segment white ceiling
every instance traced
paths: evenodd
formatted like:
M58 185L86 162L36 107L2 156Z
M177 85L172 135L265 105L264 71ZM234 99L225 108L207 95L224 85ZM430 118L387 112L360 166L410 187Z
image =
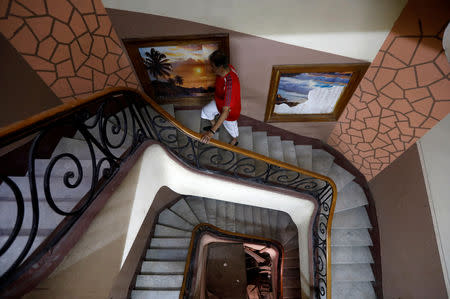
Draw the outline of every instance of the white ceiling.
M399 15L408 0L280 0L276 1L270 0L151 0L103 0L105 7L132 11L182 19L236 31L294 45L363 60L372 61Z

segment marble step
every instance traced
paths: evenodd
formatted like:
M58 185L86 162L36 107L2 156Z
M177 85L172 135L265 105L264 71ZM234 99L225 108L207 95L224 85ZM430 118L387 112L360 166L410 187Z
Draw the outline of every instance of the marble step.
M178 290L132 290L131 294L131 298L134 299L178 299L180 295L180 291Z
M284 140L282 141L281 141L283 153L283 159L285 162L290 164L294 166L298 166L295 147L294 144L294 142L290 140Z
M350 282L336 281L332 280L332 298L335 299L376 299L376 295L372 285L370 282Z
M345 186L338 194L338 198L336 202L335 213L355 208L362 206L369 204L368 203L366 196L362 188L356 182L352 181Z
M67 172L72 171L75 175L74 179L76 179L78 173L76 165L71 159L66 158L62 158L57 162L53 168L52 172L52 176L64 176ZM49 159L35 159L35 176L44 176L47 168L51 160ZM83 176L92 177L92 159L86 160L79 160L83 172Z
M361 281L363 282L374 281L374 276L370 264L333 264L332 267L332 277L333 281Z
M191 209L190 207L184 199L181 199L169 208L169 209L187 222L193 226L194 226L200 223L198 219Z
M217 225L217 219L216 221L217 215L216 217L217 209L217 203L215 200L209 199L204 198L203 201L204 199L205 208L208 220L208 224L209 223L213 225Z
M331 234L331 244L334 248L334 246L372 246L373 244L369 233L367 228L362 229L332 229Z
M254 151L259 154L269 157L269 149L267 133L265 132L253 132L253 151Z
M360 229L361 228L372 228L365 207L358 207L358 208L347 210L340 212L334 214L332 228Z
M167 237L165 238L182 237L191 237L191 232L177 229L162 225L156 223L155 228L154 237L158 237L162 238Z
M264 236L266 238L271 238L271 234L269 218L269 210L267 209L261 209L261 218L262 236Z
M279 212L275 210L270 210L268 211L269 215L268 220L270 230L270 234L271 238L274 238L276 236L277 232L277 225Z
M284 161L283 150L283 149L280 136L268 136L268 137L269 157L280 161Z
M177 248L186 249L189 247L190 243L190 238L159 238L155 237L151 239L150 245L150 249L167 248Z
M171 249L165 248L163 249L148 249L146 252L145 260L150 261L185 261L188 251L188 249L183 249L175 248Z
M342 246L338 247L333 247L331 252L332 254L332 264L354 264L369 263L369 264L374 262L370 251L369 247L365 246L358 247L354 246L347 247Z
M258 236L263 236L262 225L262 214L261 216L262 209L258 207L252 207L253 222L254 230L254 234Z
M184 230L188 232L193 231L191 230L195 227L194 226L176 214L170 210L166 209L159 214L158 223L167 226L181 230Z
M254 219L253 214L253 210L251 206L244 205L244 215L245 223L244 221L245 227L245 234L254 235L255 233L255 226L253 223Z
M235 207L235 224L236 232L245 234L246 232L245 227L246 229L245 221L246 223L246 219L244 213L244 205L238 204L236 204Z
M185 200L190 207L193 212L198 220L201 222L199 223L204 223L208 222L207 216L205 208L205 204L203 200L201 198L192 196L189 196L185 198Z
M238 147L248 150L253 151L253 140L252 127L248 126L241 126L243 127L239 127L239 133L238 140L239 144Z
M136 288L141 289L180 289L183 281L183 275L137 275L136 282Z
M74 199L79 200L89 191L92 183L92 177L85 176L76 188L69 188L64 185L64 177L52 175L50 179L50 190L52 198L59 200L63 199L68 200ZM23 177L9 177L17 186L20 190L24 200L31 200L30 184L28 176ZM14 195L10 188L5 182L0 185L0 199L9 199L15 201ZM44 176L37 176L36 179L37 194L39 199L45 199L44 186ZM74 183L78 177L69 180L70 183Z
M183 274L184 272L185 266L185 262L183 261L145 261L142 263L141 270L141 274Z
M225 222L226 229L227 231L236 232L236 226L235 209L236 207L234 203L230 202L226 202L226 224Z
M312 171L312 146L310 145L295 145L295 149L298 167L308 170Z
M327 175L328 172L332 165L334 160L334 156L323 150L319 149L313 149L312 152L312 171L323 175Z
M330 169L327 174L328 178L329 177L335 182L338 192L342 190L348 184L353 181L355 177L349 172L347 171L343 168L334 163L333 163Z
M82 160L91 160L91 156L88 144L84 141L79 140L70 138L63 137L59 142L52 153L52 157L62 154L70 153L74 155L77 159ZM105 156L97 146L93 145L94 154L97 161ZM119 157L128 149L124 148L119 148L117 149L110 149L111 153L116 157Z
M216 201L216 218L217 216L216 222L216 226L224 230L226 229L226 221L227 223L226 214L226 202L222 201Z
M176 119L183 125L191 130L195 132L200 132L201 130L200 126L201 122L201 110L176 110L174 113Z

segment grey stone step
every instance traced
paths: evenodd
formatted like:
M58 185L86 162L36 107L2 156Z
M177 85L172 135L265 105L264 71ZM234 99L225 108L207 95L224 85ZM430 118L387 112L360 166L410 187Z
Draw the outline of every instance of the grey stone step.
M310 145L295 145L295 150L297 159L297 163L298 167L308 170L312 171L312 146Z
M40 217L39 222L39 229L49 229L53 230L64 218L64 216L58 214L48 205L47 201L40 200L38 201L39 207L39 213ZM10 231L14 226L16 220L17 210L17 205L15 201L0 201L0 229L3 230ZM22 229L31 229L33 214L31 201L24 201L24 217L22 225ZM74 206L76 205L77 201L57 201L56 205L64 211L71 211Z
M331 244L334 248L334 246L372 246L373 244L368 230L366 228L362 229L332 229L331 234Z
M159 214L158 223L167 226L181 230L184 230L190 232L195 227L170 210L166 209Z
M288 218L289 223L286 228L285 227L282 231L282 233L278 234L278 240L283 244L285 244L290 241L297 236L297 228L293 222Z
M12 243L10 247L0 258L0 275L2 275L14 262L18 257L22 251L25 245L28 240L28 236L17 236L16 240ZM34 241L29 252L26 257L26 258L45 240L46 236L37 236ZM6 242L9 236L0 236L0 248Z
M77 168L75 163L71 159L65 158L61 158L55 165L52 171L52 176L64 176L67 172L72 171L75 175L75 180L77 177ZM35 176L44 176L46 170L51 160L49 159L35 159ZM89 160L81 160L79 161L81 165L83 172L83 176L92 177L92 162L89 158Z
M183 279L183 275L137 275L136 282L136 288L160 289L177 289L181 288L182 283Z
M200 223L198 219L192 211L190 207L186 202L184 199L180 199L180 200L170 207L170 210L188 222L193 226L194 226Z
M332 228L349 228L353 229L364 228L372 228L371 224L366 211L364 207L360 207L348 210L340 212L334 214Z
M166 291L168 290L132 290L131 294L131 298L134 299L178 299L180 294L179 290Z
M208 221L206 212L205 208L205 204L202 198L191 196L189 196L185 198L185 200L198 219L201 223L207 223Z
M262 155L269 157L269 149L267 133L265 132L253 132L253 151Z
M283 158L285 162L290 164L294 166L298 166L294 142L290 140L285 140L281 141L283 152Z
M238 137L239 147L248 150L253 151L253 142L252 127L248 126L241 126L243 127L239 127L239 135Z
M269 210L268 213L269 213L269 217L268 219L270 230L270 235L272 239L275 235L276 237L277 230L277 226L278 216L279 212L275 210Z
M64 185L64 177L58 176L51 176L50 181L50 190L53 199L57 200L64 199L68 200L72 199L79 200L89 191L92 183L92 177L85 176L76 188L69 188ZM30 186L28 176L22 177L8 177L14 181L19 188L24 199L27 200L31 199ZM2 183L0 186L0 199L10 199L16 201L12 191L6 183ZM44 186L44 177L37 175L36 180L37 194L39 199L45 199ZM74 183L78 177L69 180L70 183Z
M217 217L216 222L216 226L220 228L225 230L226 228L226 202L222 201L216 201L216 215Z
M313 172L320 173L318 174L326 175L331 167L333 163L334 159L334 156L323 150L319 149L313 149L312 152L312 168Z
M266 238L271 238L270 224L269 221L269 210L267 209L261 209L261 217L262 235Z
M254 234L258 236L263 236L262 226L261 211L262 209L258 207L252 207L253 213L252 211L253 216L254 230Z
M186 249L189 247L190 243L190 238L155 238L155 237L151 239L150 245L150 249L165 248L177 248Z
M201 128L200 129L201 119L201 110L178 110L174 112L174 113L177 120L186 127L190 129L195 132L200 132Z
M149 249L147 250L145 259L148 261L185 261L188 251L188 249L169 249L165 248L163 249Z
M217 215L216 217L217 209L217 204L215 200L204 198L205 208L208 220L208 224L209 223L213 225L216 225L217 221L216 222Z
M240 204L236 204L235 207L235 224L236 232L244 234L246 233L245 226L246 226L245 223L244 206Z
M186 231L177 229L162 225L158 224L156 224L155 228L154 237L159 237L164 238L164 237L168 238L179 237L191 237L191 232Z
M253 223L253 210L251 206L244 205L244 210L245 228L245 234L249 234L251 235L255 234L255 227Z
M292 236L287 242L283 243L284 250L287 252L294 249L299 248L298 237L298 235L296 231Z
M280 161L284 161L283 152L283 150L280 136L268 136L268 137L269 157Z
M337 190L340 191L348 184L353 181L355 177L349 172L347 171L343 168L334 163L326 175L329 177L335 182Z
M288 226L290 222L291 219L290 218L287 214L283 212L279 212L278 214L277 223L277 234L283 234Z
M230 202L226 202L226 230L233 232L237 231L236 230L236 226L235 209L236 208L234 203Z
M356 182L352 181L345 186L338 194L338 198L336 202L335 213L355 208L362 206L369 204L368 203L367 199L363 190Z
M376 299L376 295L373 288L372 284L369 282L341 282L332 280L332 298L335 299Z
M141 274L183 274L184 272L185 266L185 262L183 261L144 261L142 264L141 270Z
M172 116L175 117L174 106L173 104L162 104L164 105L159 105Z
M332 252L331 250L332 256L332 264L354 264L369 263L369 264L374 262L370 251L369 247L364 246L360 247L353 246L347 247L333 247Z
M337 264L332 266L332 277L333 281L361 281L363 282L374 281L374 276L370 264Z

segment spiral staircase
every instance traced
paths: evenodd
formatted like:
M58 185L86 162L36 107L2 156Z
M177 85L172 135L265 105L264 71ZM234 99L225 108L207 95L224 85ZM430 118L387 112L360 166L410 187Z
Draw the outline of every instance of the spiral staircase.
M370 249L372 243L369 232L372 227L365 208L368 203L362 188L354 180L354 176L335 163L333 156L326 152L307 145L295 145L291 140L281 140L281 136L267 136L266 132L254 131L248 126L239 128L239 147L330 177L337 186L338 194L332 229L332 298L376 298L372 283L375 279L371 267L373 261ZM132 296L136 298L176 298L179 293L182 270L191 228L197 223L204 221L232 231L248 233L264 236L271 236L281 228L277 226L271 211L250 207L246 214L246 208L224 202L189 197L178 203L161 214ZM30 189L27 176L10 177L20 188L24 194L25 206L24 224L12 249L0 257L0 274L3 273L25 243L32 224L30 214L32 209L30 199ZM3 183L0 187L0 246L5 242L13 228L14 219L17 212L12 191ZM53 153L52 158L64 153L72 153L78 157L82 166L87 168L91 167L90 152L86 147L81 134L77 132L72 138L65 137L60 140ZM39 206L41 213L39 230L31 251L38 246L53 230L64 217L52 212L45 202L45 193L38 188ZM77 188L76 196L65 188L52 188L53 199L61 209L68 211L76 205L78 195L88 191L89 183L92 178L86 175ZM208 123L200 118L200 110L174 110L174 106L168 105L163 108L184 125L195 132L199 132ZM50 159L38 159L35 163L36 167L35 171L38 186L43 184L46 169ZM65 174L72 165L62 159L53 171L51 180L63 180ZM285 284L285 298L300 298L299 286L286 280ZM294 252L298 245L295 238L291 236L281 240L287 251ZM213 138L229 143L231 138L223 128ZM124 143L121 147L111 150L118 156L126 150L128 144ZM290 257L294 261L287 264L297 267L298 255ZM95 155L100 158L104 155L94 147ZM166 279L164 275L171 275L173 279ZM263 222L268 218L269 224ZM109 126L115 126L112 121Z

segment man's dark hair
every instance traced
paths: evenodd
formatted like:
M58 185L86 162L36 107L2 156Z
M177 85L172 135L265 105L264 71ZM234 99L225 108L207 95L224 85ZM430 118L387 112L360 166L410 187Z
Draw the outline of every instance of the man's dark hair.
M228 67L229 61L229 60L228 56L224 54L221 50L217 50L213 52L209 57L210 62L216 67Z

